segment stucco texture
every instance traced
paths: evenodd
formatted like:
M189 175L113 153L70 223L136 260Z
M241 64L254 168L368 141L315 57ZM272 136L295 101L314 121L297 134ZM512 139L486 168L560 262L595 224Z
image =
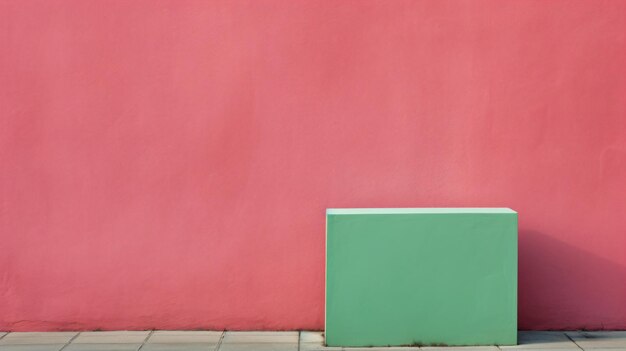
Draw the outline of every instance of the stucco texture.
M519 325L520 329L626 328L626 2L622 1L98 1L1 1L0 9L0 330L130 329L323 329L324 320L324 224L326 207L511 207L519 213Z

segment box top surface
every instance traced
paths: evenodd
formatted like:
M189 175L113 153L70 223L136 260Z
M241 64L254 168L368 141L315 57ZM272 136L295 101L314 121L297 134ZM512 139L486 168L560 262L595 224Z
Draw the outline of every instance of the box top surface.
M477 214L516 214L517 212L509 208L330 208L326 210L326 215L346 215L369 214L461 214L465 213L470 214L476 213Z

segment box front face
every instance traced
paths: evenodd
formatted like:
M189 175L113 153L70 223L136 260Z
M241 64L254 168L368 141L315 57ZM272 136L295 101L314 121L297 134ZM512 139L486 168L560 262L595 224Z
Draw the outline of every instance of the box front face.
M326 343L330 346L442 345L470 345L515 344L517 330L517 213L508 213L331 214L327 215Z

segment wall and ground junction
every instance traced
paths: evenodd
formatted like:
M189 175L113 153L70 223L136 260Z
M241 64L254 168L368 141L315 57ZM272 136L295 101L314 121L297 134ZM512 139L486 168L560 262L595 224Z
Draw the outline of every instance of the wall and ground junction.
M196 1L1 1L0 15L0 330L125 329L322 329L324 318L324 215L326 207L510 207L519 212L519 328L524 329L625 329L626 321L626 2L620 1Z

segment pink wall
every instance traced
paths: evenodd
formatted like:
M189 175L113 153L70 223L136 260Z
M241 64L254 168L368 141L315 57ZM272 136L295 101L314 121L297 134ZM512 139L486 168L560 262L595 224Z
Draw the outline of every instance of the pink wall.
M626 328L626 1L397 1L393 2L257 1L5 1L0 1L0 330L193 328L228 329L322 329L324 314L324 208L333 207L508 206L520 212L519 326L524 329L573 328Z

